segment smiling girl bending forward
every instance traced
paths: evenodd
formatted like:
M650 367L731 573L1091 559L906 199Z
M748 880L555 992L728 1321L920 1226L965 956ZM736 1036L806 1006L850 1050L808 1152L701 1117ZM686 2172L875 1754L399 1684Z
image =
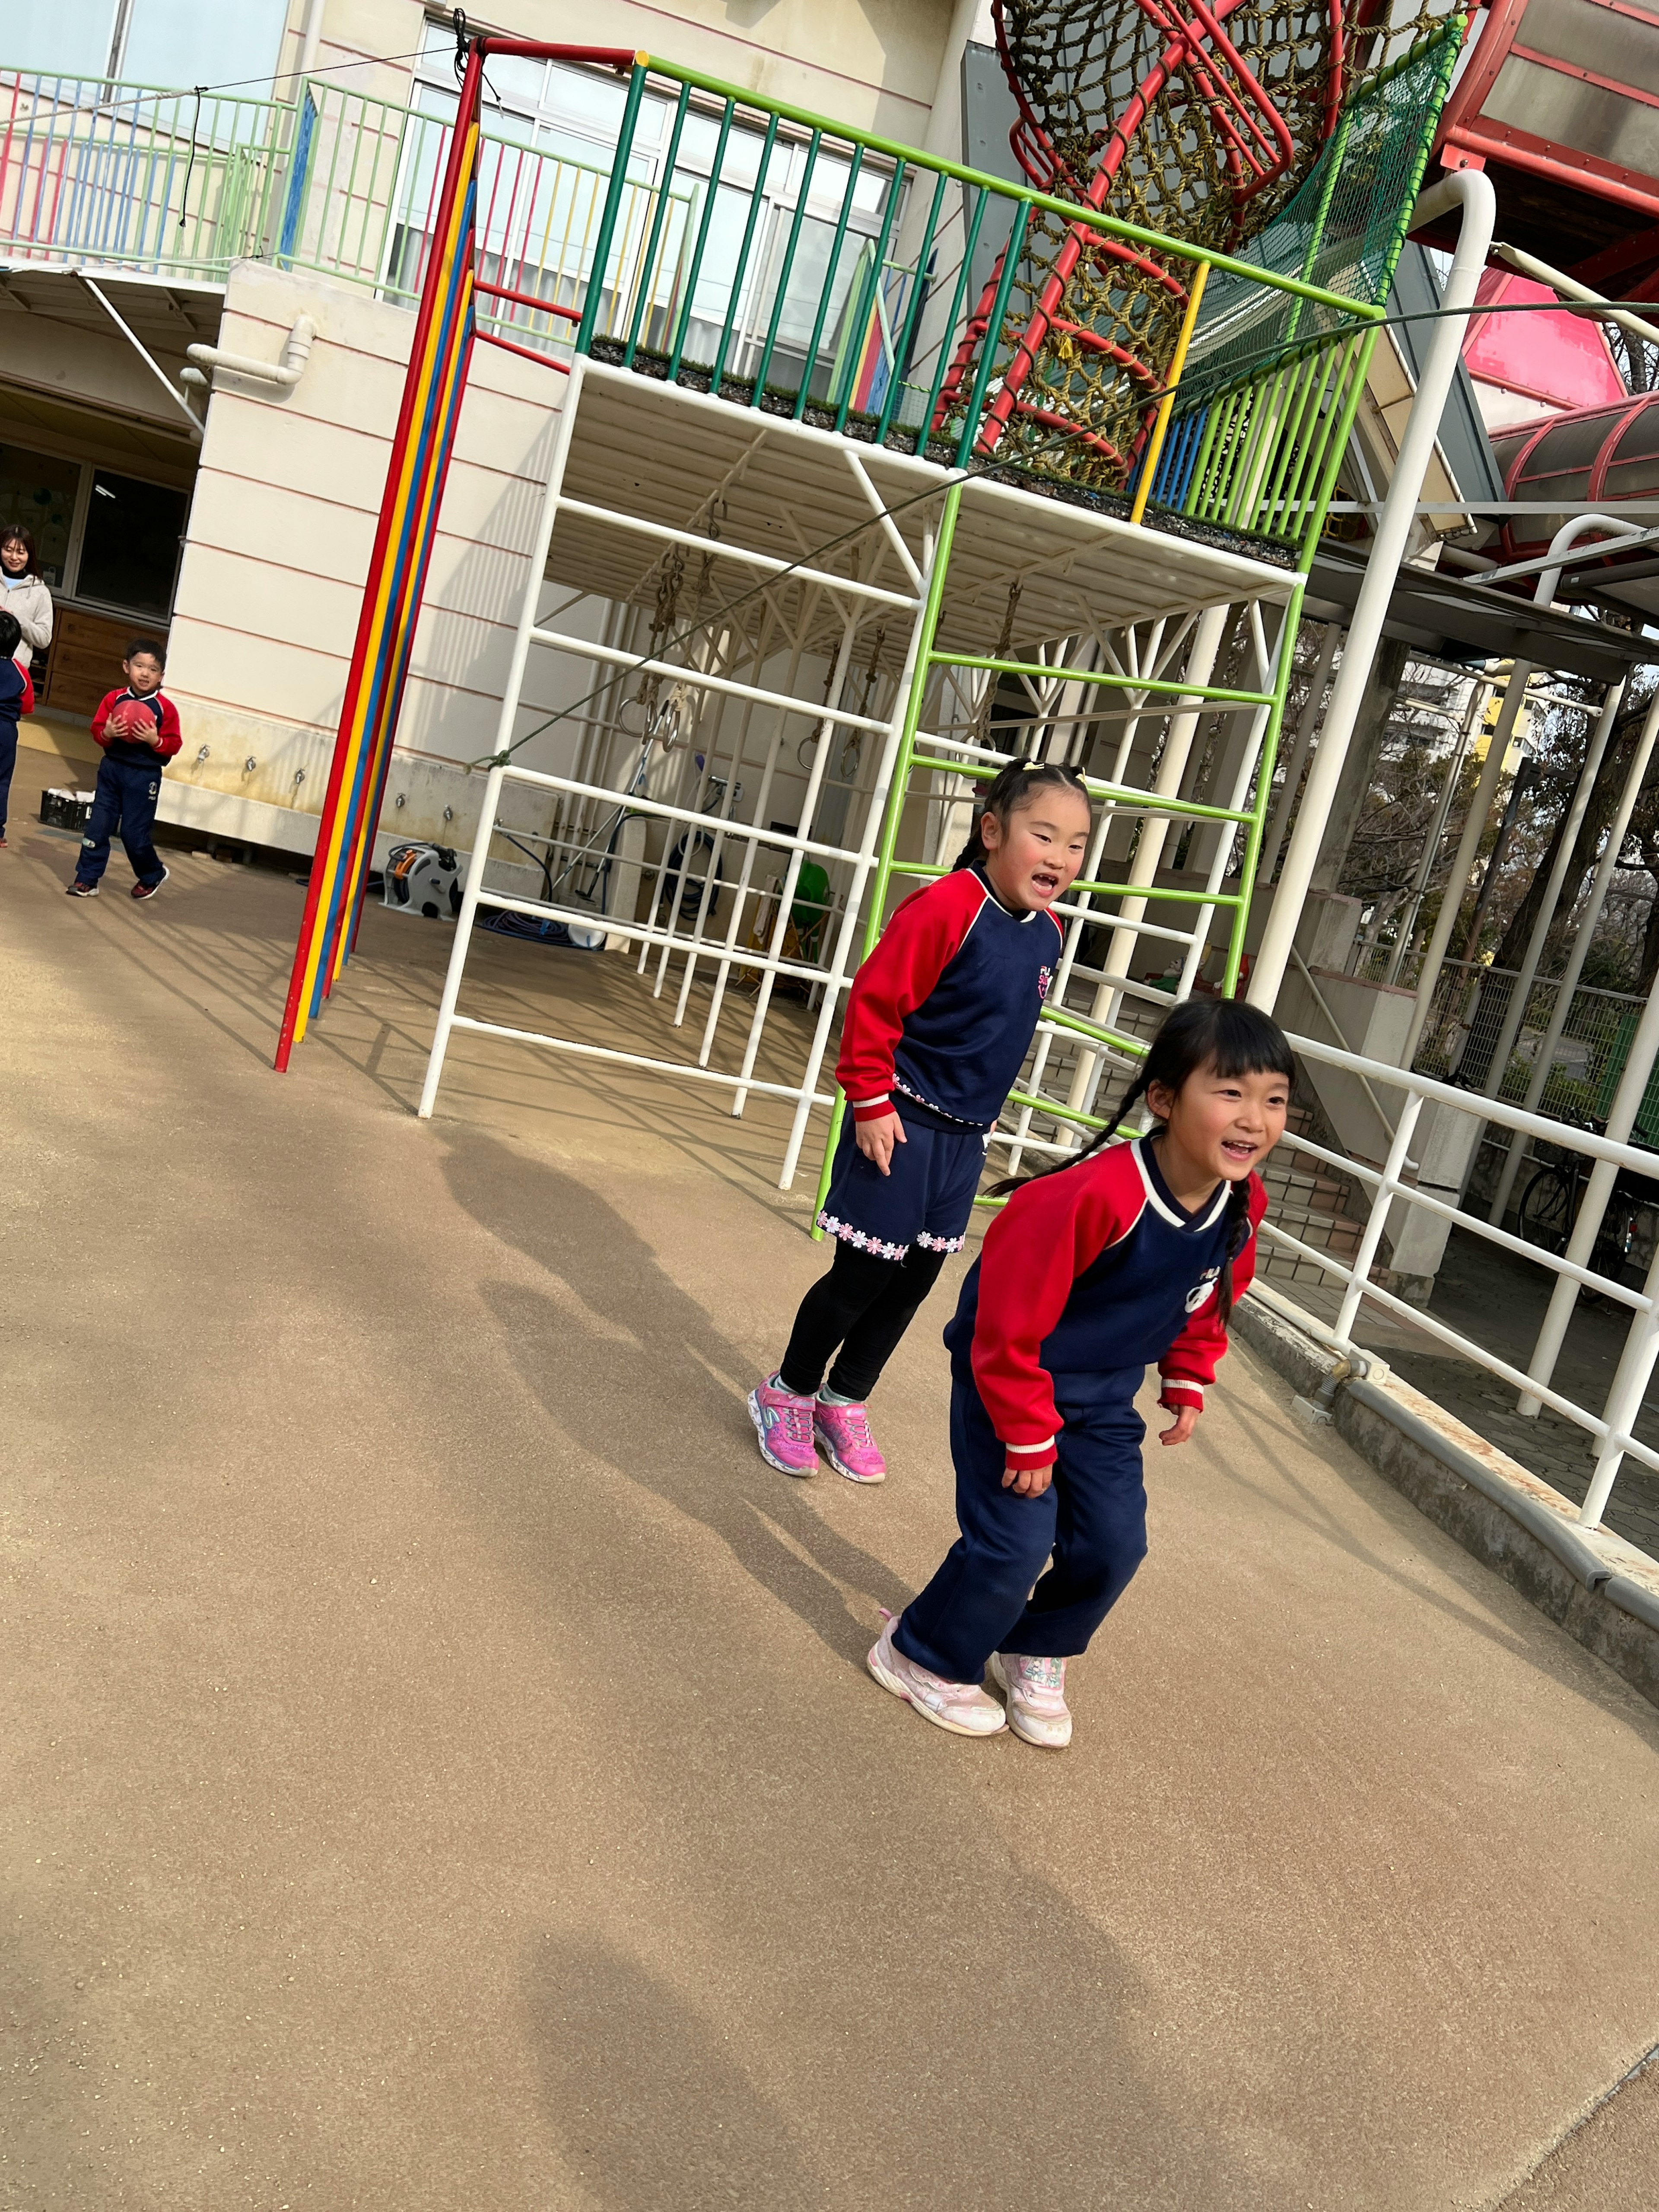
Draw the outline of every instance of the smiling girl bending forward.
M1159 1441L1175 1446L1190 1437L1226 1343L1229 1313L1250 1281L1266 1193L1255 1170L1284 1132L1292 1065L1284 1033L1259 1010L1231 1000L1188 1000L1169 1013L1116 1118L1120 1123L1143 1097L1158 1126L1132 1141L1112 1144L1109 1130L1074 1159L1021 1182L987 1236L945 1337L953 1363L951 1432L960 1537L926 1589L883 1632L867 1658L874 1679L939 1727L963 1735L994 1735L1005 1726L1040 1747L1063 1748L1073 1733L1065 1693L1066 1660L1082 1652L1146 1556L1146 1498L1139 1449L1146 1428L1133 1403L1149 1363L1162 1373L1161 1404L1176 1417ZM988 1662L1006 1705L981 1686Z
M1009 765L989 783L970 838L951 872L902 902L852 984L836 1077L850 1105L818 1224L837 1239L833 1266L802 1301L781 1367L749 1395L762 1454L783 1473L811 1475L819 1447L842 1475L870 1484L887 1472L870 1432L865 1401L949 1255L962 1248L984 1164L988 1136L1021 1068L1064 944L1060 924L1050 910L1079 875L1089 838L1091 807L1076 769L1033 762Z

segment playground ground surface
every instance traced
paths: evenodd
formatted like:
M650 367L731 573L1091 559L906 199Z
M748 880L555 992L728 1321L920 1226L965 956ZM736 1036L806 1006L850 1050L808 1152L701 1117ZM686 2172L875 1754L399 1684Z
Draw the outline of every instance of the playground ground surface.
M25 755L0 881L6 938L0 1121L8 1301L0 1669L7 2002L0 2009L0 2206L454 2210L956 2207L962 2212L1322 2212L1573 2211L1653 2201L1659 2067L1618 2087L1659 2039L1659 1713L1432 1526L1332 1436L1292 1421L1286 1388L1239 1347L1191 1448L1150 1456L1152 1557L1075 1677L1078 1741L1064 1757L940 1735L873 1687L861 1666L878 1616L919 1586L951 1534L944 1359L929 1322L902 1347L880 1401L889 1484L790 1483L758 1461L741 1401L823 1256L805 1238L806 1194L775 1192L776 1112L732 1121L706 1091L460 1037L437 1121L411 1116L448 931L370 909L359 960L285 1079L268 1065L301 893L286 876L179 855L161 899L134 908L118 856L96 904L63 897L74 848L27 822L54 763ZM620 961L483 947L473 1000L606 1032L641 1003Z

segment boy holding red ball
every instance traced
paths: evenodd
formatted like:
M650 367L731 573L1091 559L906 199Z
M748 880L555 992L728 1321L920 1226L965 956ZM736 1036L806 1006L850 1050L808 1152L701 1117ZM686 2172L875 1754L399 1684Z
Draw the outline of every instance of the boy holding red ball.
M118 830L137 878L130 896L141 902L153 896L169 877L155 848L153 833L163 764L182 747L182 734L176 708L160 691L165 659L161 646L153 639L134 639L123 665L126 687L105 695L92 720L91 733L104 752L75 877L67 889L70 896L94 897L109 859L111 838Z

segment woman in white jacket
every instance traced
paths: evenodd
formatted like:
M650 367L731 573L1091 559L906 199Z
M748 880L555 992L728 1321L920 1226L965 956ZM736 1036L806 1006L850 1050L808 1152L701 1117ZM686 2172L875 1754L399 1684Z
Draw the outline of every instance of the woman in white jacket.
M18 666L27 669L34 652L44 652L51 644L53 625L53 609L50 591L36 573L34 541L23 526L11 523L0 532L0 605L16 617L23 640L15 656Z

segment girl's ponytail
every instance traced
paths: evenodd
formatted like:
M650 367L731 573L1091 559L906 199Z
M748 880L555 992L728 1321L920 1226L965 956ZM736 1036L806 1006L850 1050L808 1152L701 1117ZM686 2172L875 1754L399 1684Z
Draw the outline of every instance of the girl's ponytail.
M991 1188L988 1197L1007 1196L1027 1182L1078 1165L1115 1140L1116 1133L1146 1092L1152 1076L1144 1066L1115 1113L1085 1146L1033 1170L1030 1174L1009 1176Z
M1249 1241L1252 1232L1249 1217L1249 1177L1245 1177L1231 1184L1227 1210L1228 1236L1226 1252L1217 1285L1218 1314L1224 1328L1228 1324L1233 1308L1233 1265Z

